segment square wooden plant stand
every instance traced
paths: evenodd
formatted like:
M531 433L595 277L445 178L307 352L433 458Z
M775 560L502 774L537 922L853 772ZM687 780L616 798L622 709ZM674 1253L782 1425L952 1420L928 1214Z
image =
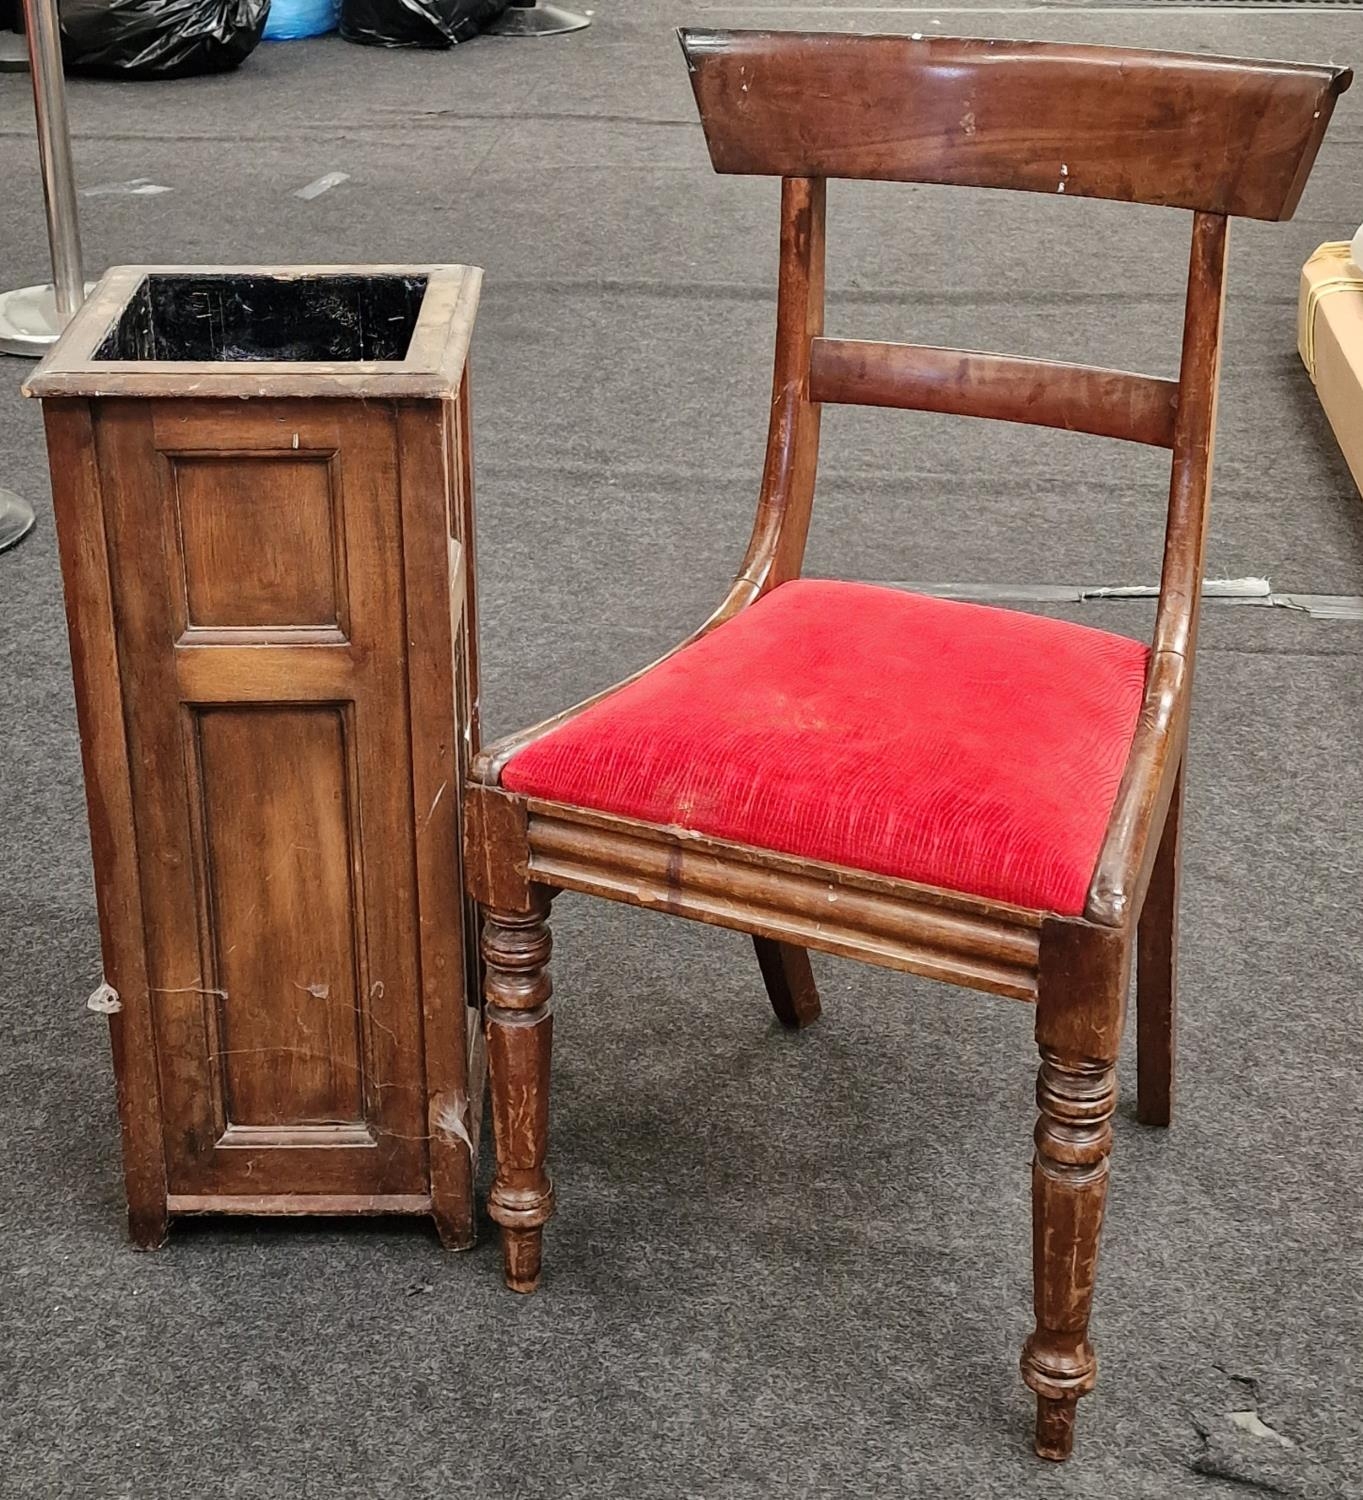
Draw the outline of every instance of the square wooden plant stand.
M133 1239L155 1247L175 1214L429 1213L447 1246L473 1238L472 1182L484 1078L473 921L463 892L458 822L465 768L479 741L467 354L481 279L476 268L355 266L306 268L128 267L110 270L25 387L43 401L82 744L105 976L91 1003L109 1012Z

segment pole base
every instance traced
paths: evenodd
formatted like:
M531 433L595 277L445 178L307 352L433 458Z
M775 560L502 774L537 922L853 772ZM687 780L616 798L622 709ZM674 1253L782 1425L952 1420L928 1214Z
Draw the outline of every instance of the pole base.
M39 359L54 344L64 324L57 312L54 287L50 284L41 284L0 293L0 353ZM86 295L93 290L95 283L86 283Z
M0 32L0 72L29 72L29 62L26 41L22 35L11 32Z
M10 490L0 488L0 553L14 546L25 537L35 524L35 515L31 506Z
M592 18L562 8L554 4L538 0L531 6L513 4L496 20L484 29L483 35L511 37L547 36L577 31L590 26Z

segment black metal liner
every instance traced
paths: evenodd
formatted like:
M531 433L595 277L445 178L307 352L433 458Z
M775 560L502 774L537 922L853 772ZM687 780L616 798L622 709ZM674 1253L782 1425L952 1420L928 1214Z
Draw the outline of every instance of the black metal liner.
M96 350L93 358L102 361L258 362L400 361L406 356L426 290L426 277L337 275L290 278L262 276L151 276L142 281L115 325Z

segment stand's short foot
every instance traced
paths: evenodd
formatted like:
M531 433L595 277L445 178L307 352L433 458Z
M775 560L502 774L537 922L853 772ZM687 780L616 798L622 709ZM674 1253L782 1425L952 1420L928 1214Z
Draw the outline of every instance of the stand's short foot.
M136 1249L149 1251L163 1247L168 1237L169 1217L163 1206L150 1210L130 1208L128 1215L129 1234Z
M473 1247L476 1242L476 1230L465 1214L445 1214L437 1211L432 1215L434 1225L441 1247L449 1251L462 1251Z
M523 1294L533 1293L538 1287L541 1271L542 1228L524 1229L503 1228L502 1236L505 1281L510 1290Z
M1059 1462L1069 1457L1073 1446L1077 1398L1057 1399L1038 1395L1035 1437L1035 1452L1043 1459Z

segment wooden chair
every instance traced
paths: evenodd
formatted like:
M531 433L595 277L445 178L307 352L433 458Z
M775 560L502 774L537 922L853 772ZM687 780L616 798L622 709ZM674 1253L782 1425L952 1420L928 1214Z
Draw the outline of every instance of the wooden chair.
M1180 800L1211 465L1228 216L1285 219L1295 208L1347 70L1089 47L934 38L684 31L680 34L715 170L783 178L774 400L757 520L741 571L720 608L688 642L623 684L482 753L466 795L468 888L485 909L486 1017L497 1161L489 1211L502 1230L507 1284L533 1291L555 1196L545 1169L551 1037L548 912L553 894L568 888L752 933L772 1006L785 1026L807 1026L820 1010L806 949L825 951L1034 1003L1040 1063L1033 1174L1035 1329L1022 1352L1022 1376L1038 1397L1036 1452L1060 1460L1071 1448L1077 1399L1094 1387L1096 1362L1087 1334L1117 1095L1115 1071L1133 951L1137 970L1138 1114L1146 1124L1169 1123L1173 1064ZM1172 449L1172 473L1161 590L1152 648L1074 625L860 585L800 580L824 402L853 402L1049 425ZM1177 381L1009 356L824 338L824 181L830 177L898 180L1111 198L1194 210L1182 353Z

